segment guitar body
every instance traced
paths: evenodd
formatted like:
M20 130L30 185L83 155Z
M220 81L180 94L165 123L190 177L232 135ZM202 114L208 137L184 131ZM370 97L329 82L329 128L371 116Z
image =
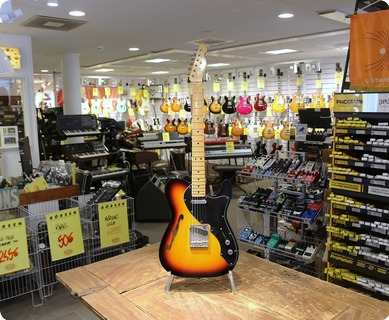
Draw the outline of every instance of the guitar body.
M233 98L229 98L226 96L225 95L224 100L225 100L222 106L222 109L225 114L232 114L236 112L235 100L235 96L231 97Z
M207 120L205 120L204 123L204 134L214 134L216 130L214 127L213 123Z
M240 121L236 120L236 122L235 120L233 126L231 130L231 134L234 136L239 137L243 134L244 130Z
M211 103L209 107L209 110L211 113L218 114L222 111L221 110L222 107L220 103L220 98L218 99L213 98L215 97L211 97Z
M284 97L277 93L276 93L274 97L274 100L272 104L272 110L275 112L281 113L285 111L285 102Z
M160 106L160 110L164 113L168 113L169 106L166 99L162 98L162 102Z
M280 136L282 140L289 141L290 139L290 129L291 125L284 121L283 124L283 128L280 133Z
M165 124L164 129L167 132L176 132L177 128L175 124L175 120L174 118L171 122L169 119L166 119L167 123Z
M223 124L221 120L218 125L218 131L217 133L218 137L228 137L229 133L229 129L228 124Z
M263 137L267 139L271 139L275 137L275 133L274 124L269 121L265 121L265 127L263 131Z
M188 133L188 127L187 120L183 120L179 119L179 122L177 126L176 130L179 134L184 135Z
M127 111L126 100L127 99L121 98L120 99L118 103L116 108L117 112L122 113L126 112Z
M252 104L250 102L250 95L246 100L244 97L240 96L239 98L239 102L236 108L238 113L242 115L248 115L252 112L253 108Z
M304 102L304 98L302 94L294 93L293 96L292 101L290 104L290 108L294 113L298 113L298 111L299 109L304 108L305 104Z
M186 99L185 102L184 106L184 110L188 112L191 112L191 107L188 101L188 99Z
M260 94L256 94L256 97L254 105L254 109L257 111L261 112L266 110L267 108L267 102L265 100L265 96L261 96Z
M325 102L324 95L322 93L318 94L319 93L314 93L313 96L312 105L311 103L311 108L324 108L326 107Z
M218 194L212 197L208 196L204 198L204 203L192 205L191 186L185 181L177 179L171 179L166 186L165 190L172 212L172 217L160 243L159 256L162 266L168 271L177 276L188 277L207 277L223 275L233 269L238 259L238 247L226 217L228 206L231 198L232 190L231 184L229 180L224 181ZM207 238L207 246L200 246L199 244L203 238L204 233ZM201 210L201 214L202 220L197 219L193 210Z
M178 112L181 110L181 106L182 107L180 102L179 99L175 98L173 98L173 102L172 103L171 108L173 112Z

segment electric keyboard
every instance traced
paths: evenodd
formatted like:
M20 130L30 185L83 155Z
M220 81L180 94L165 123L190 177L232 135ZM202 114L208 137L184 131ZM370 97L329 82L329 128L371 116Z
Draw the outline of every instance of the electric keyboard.
M109 151L101 141L93 141L91 142L81 143L62 145L63 152L68 159L75 162L80 161L86 161L95 159L99 159L109 157L110 155Z
M78 114L80 115L58 115L56 124L59 135L66 138L71 137L91 135L98 135L102 133L98 128L96 115Z
M163 138L162 132L157 135L145 135L144 137L140 137L137 139L139 144L139 147L145 150L150 149L155 149L178 148L183 148L187 146L187 145L184 138L180 138L177 132L171 132L173 133L169 133L169 139L165 140Z
M250 145L245 145L235 144L234 147L234 151L232 152L227 152L227 149L225 145L205 145L204 155L206 160L226 159L231 158L248 158L253 156L254 155Z

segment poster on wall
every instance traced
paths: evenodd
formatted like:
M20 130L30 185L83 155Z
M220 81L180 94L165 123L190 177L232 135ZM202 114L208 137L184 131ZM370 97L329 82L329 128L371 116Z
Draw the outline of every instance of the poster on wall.
M49 238L51 257L52 261L56 261L78 255L84 253L84 246L80 219L79 208L77 207L47 214L46 219Z
M19 142L18 135L18 130L17 126L2 126L0 131L1 139L1 143L0 147L5 148L13 148L18 147L18 140Z
M26 226L24 218L19 218L0 222L0 275L3 275L30 268L29 254L28 251Z

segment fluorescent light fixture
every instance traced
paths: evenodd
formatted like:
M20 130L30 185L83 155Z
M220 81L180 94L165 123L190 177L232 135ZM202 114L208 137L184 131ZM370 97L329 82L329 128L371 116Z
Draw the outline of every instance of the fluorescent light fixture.
M151 73L152 74L157 74L155 75L162 74L166 74L170 72L166 71L156 71Z
M47 0L47 6L56 7L58 6L58 1L56 0Z
M291 53L297 52L297 50L291 49L281 49L277 50L273 50L267 51L264 53L276 55Z
M1 48L0 50L0 73L13 73L14 71L14 70L8 57Z
M228 63L215 63L213 64L209 64L206 66L211 67L218 67L231 65Z
M136 47L131 47L130 46L129 51L137 51L140 49Z
M284 19L288 18L292 18L294 15L291 13L281 13L283 14L279 14L278 17Z
M85 12L76 10L75 11L71 11L70 10L69 15L78 17L85 16Z
M96 69L95 72L110 72L115 70L111 68L102 68L100 69Z
M146 60L146 62L153 63L158 63L167 62L171 60L172 59L155 58L157 59Z
M50 71L46 69L42 69L41 72L46 73L48 73Z

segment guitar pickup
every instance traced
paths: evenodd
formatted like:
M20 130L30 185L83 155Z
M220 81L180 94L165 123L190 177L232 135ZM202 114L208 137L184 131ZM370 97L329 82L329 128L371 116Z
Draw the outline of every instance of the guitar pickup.
M191 225L190 228L190 247L193 248L208 248L209 244L209 226L207 225Z

